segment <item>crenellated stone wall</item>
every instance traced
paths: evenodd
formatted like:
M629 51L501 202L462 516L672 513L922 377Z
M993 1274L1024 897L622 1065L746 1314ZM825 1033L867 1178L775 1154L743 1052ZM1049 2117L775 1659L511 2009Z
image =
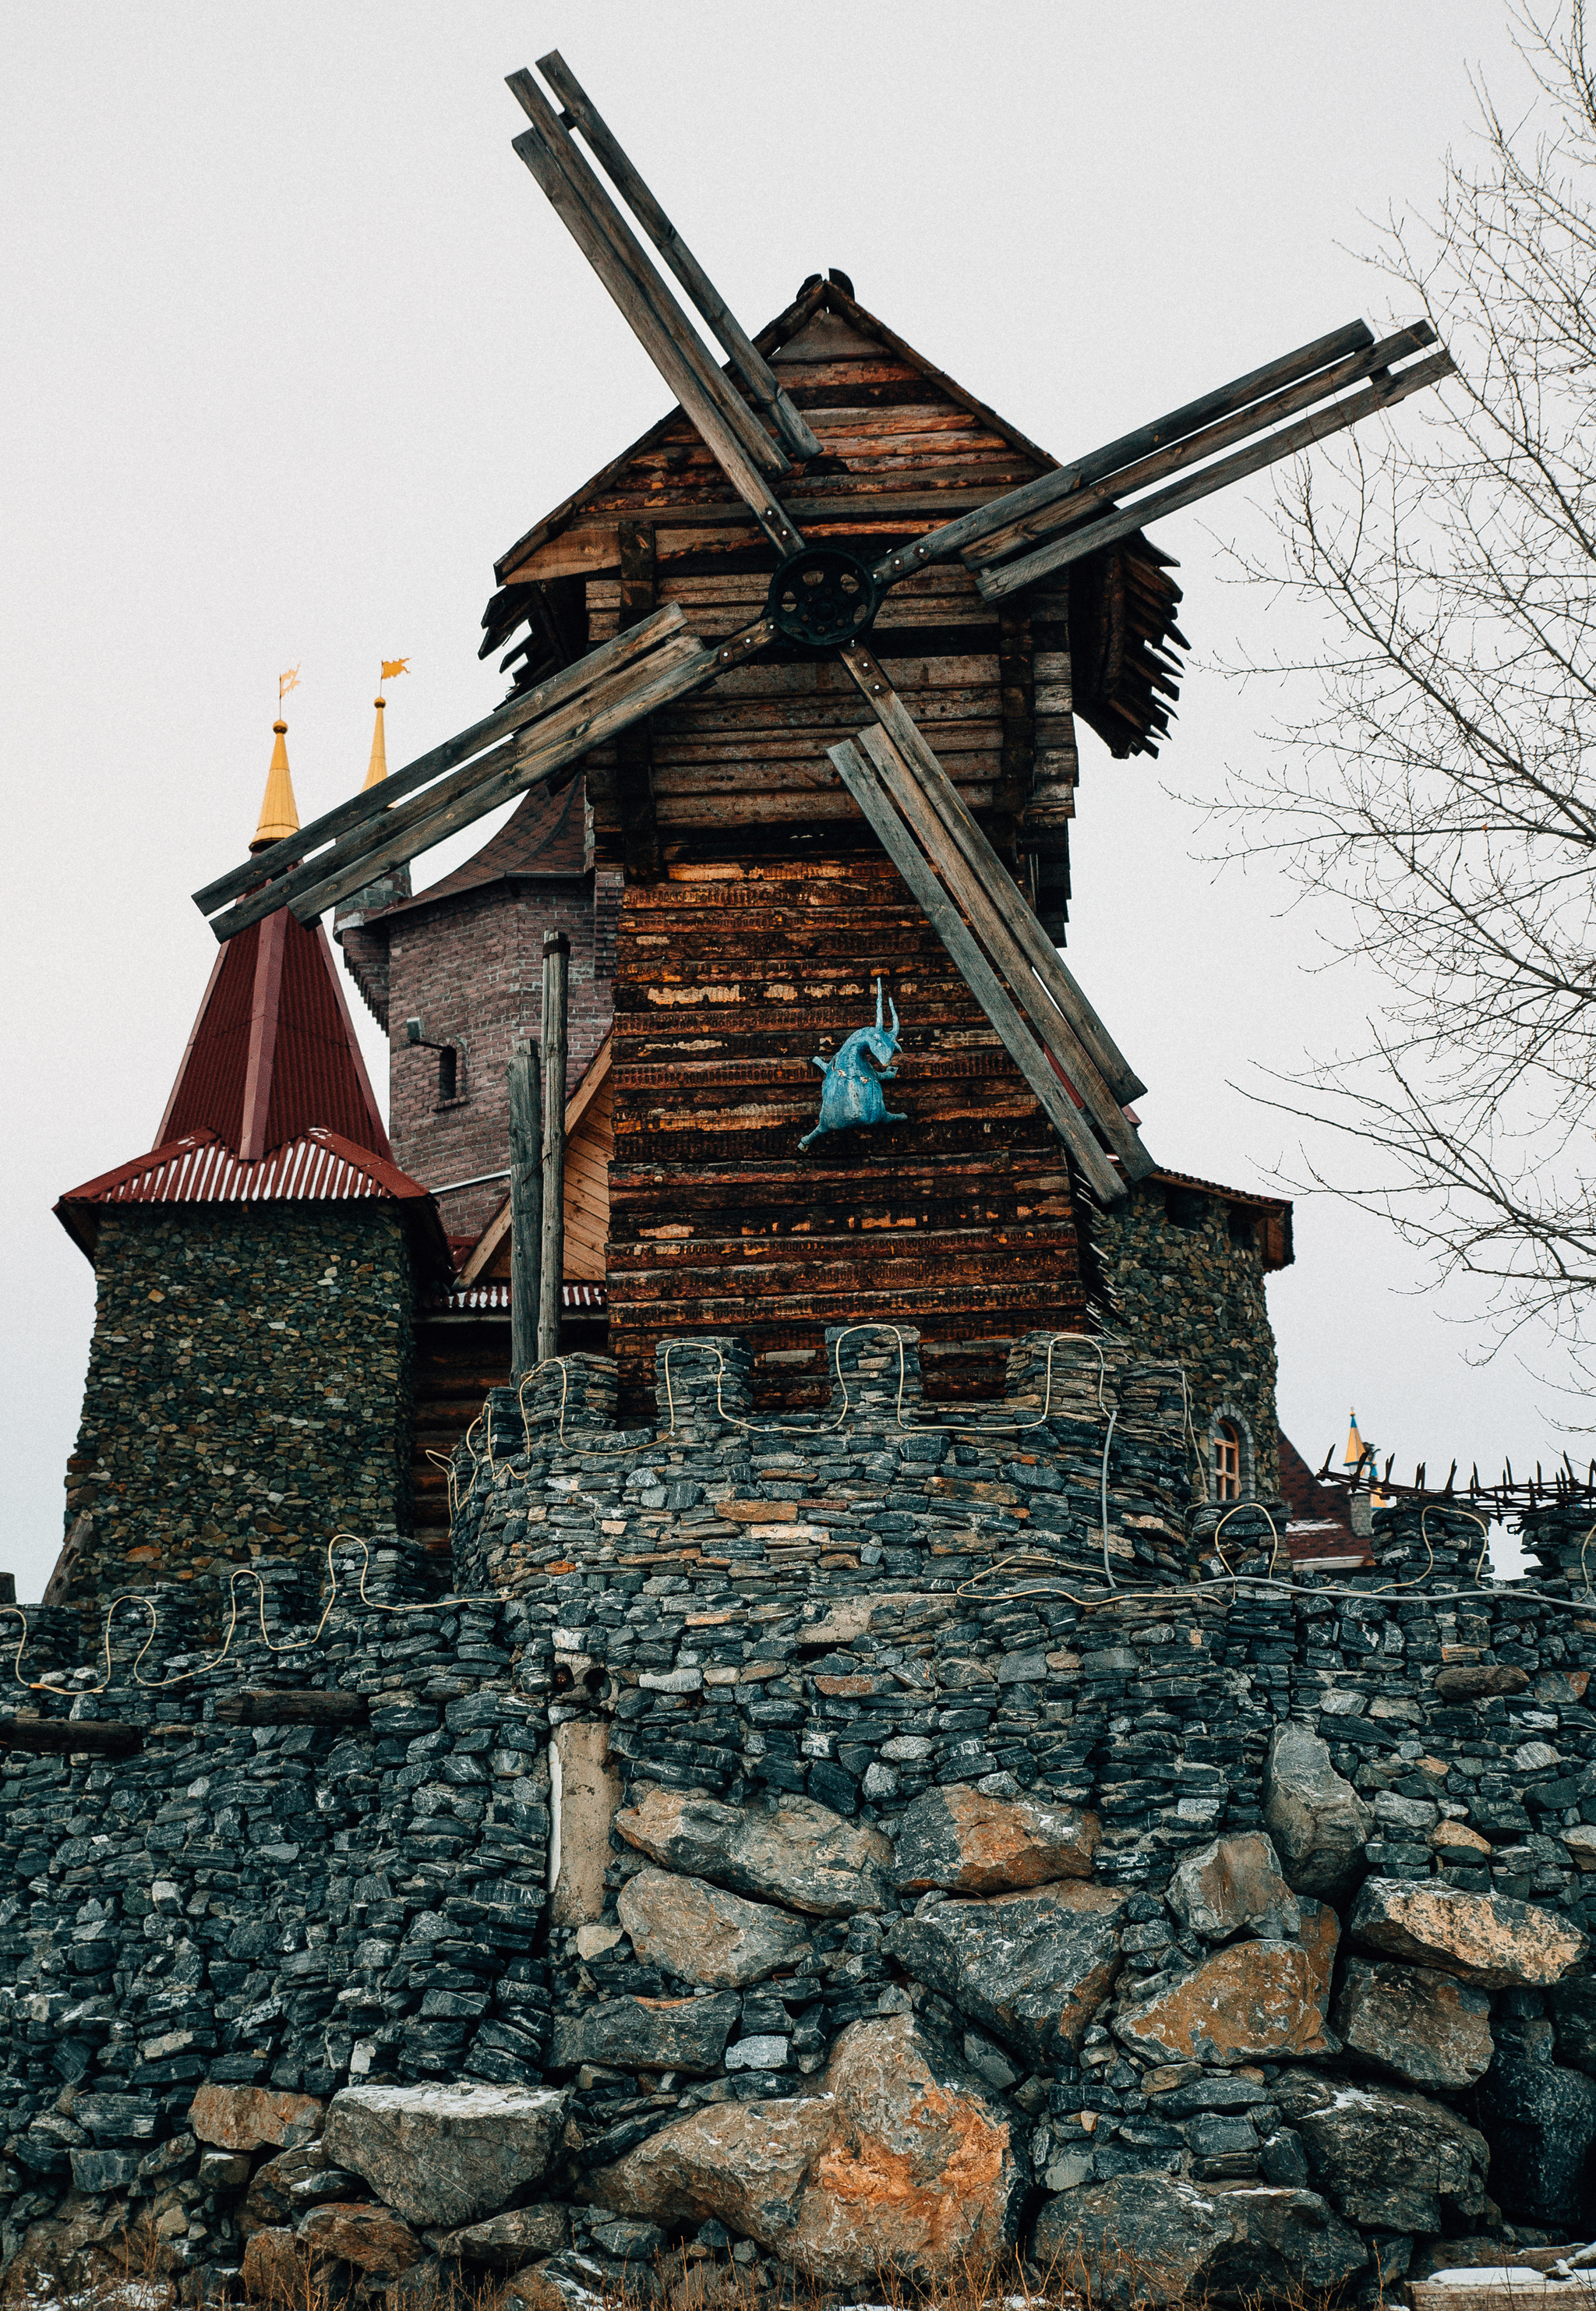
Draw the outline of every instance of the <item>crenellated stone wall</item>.
M749 1410L747 1358L729 1338L674 1345L648 1429L615 1428L613 1367L576 1357L493 1398L456 1469L456 1595L428 1599L421 1553L392 1539L297 1657L241 1626L226 1664L158 1691L118 1682L71 1703L76 1624L46 1614L33 1662L58 1651L66 1689L40 1710L143 1723L143 1749L119 1761L8 1754L0 1793L0 2052L4 2247L23 2273L72 2275L141 2218L188 2301L229 2270L262 2294L303 2258L394 2288L394 2309L451 2272L508 2272L529 2311L612 2289L663 2246L856 2291L880 2264L925 2278L987 2249L1083 2262L1111 2294L1128 2256L1154 2300L1343 2283L1370 2304L1437 2264L1508 2261L1589 2231L1596 2099L1596 1716L1584 1705L1596 1627L1572 1513L1530 1521L1547 1573L1534 1586L1478 1579L1481 1527L1453 1509L1382 1513L1366 1573L1287 1575L1263 1513L1190 1517L1178 1373L1041 1337L1016 1348L1005 1401L927 1424L911 1337L833 1333L832 1409L778 1425ZM283 1684L366 1696L364 1726L230 1726L217 1699ZM267 1567L272 1642L310 1641L318 1605L298 1567ZM200 1667L167 1592L146 1679Z

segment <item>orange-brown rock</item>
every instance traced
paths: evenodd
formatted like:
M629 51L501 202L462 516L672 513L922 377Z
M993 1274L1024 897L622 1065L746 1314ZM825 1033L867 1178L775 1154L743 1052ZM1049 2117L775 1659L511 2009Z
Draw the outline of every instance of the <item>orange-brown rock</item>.
M1246 1930L1261 1938L1295 1936L1302 1924L1298 1904L1284 1878L1274 1846L1266 1835L1252 1831L1226 1834L1184 1857L1174 1872L1166 1897L1172 1907L1196 1932L1210 1941L1225 1941Z
M900 1893L920 1893L934 1888L972 1894L989 1894L1041 1885L1064 1878L1089 1878L1100 1834L1098 1817L1062 1806L990 1796L964 1784L929 1790L907 1809L896 1835L894 1880Z
M718 1988L738 1988L763 1979L778 1966L794 1964L809 1948L803 1924L791 1913L770 1904L754 1903L700 1879L648 1868L629 1879L618 1896L617 1914L639 1956L648 1964L660 1966L685 1980Z
M1328 1907L1303 1897L1304 1929L1300 1940L1239 1943L1220 1950L1176 1982L1139 2004L1123 2009L1113 2019L1114 2033L1134 2052L1156 2062L1191 2062L1222 2065L1334 2051L1324 2028L1339 1926Z
M885 2269L924 2282L1006 2250L1015 2237L1025 2179L1008 2113L967 2070L934 2050L907 2015L854 2023L836 2041L819 2095L789 2100L710 2106L667 2126L592 2181L598 2203L667 2223L717 2218L827 2285L857 2286Z
M318 2258L342 2260L371 2273L395 2275L420 2261L424 2251L406 2225L386 2207L334 2202L315 2208L300 2227L299 2238Z
M1376 1878L1365 1880L1349 1919L1349 1936L1367 1949L1449 1973L1482 1988L1548 1987L1567 1976L1587 1949L1587 1938L1557 1913L1495 1894L1475 1894L1439 1881Z
M206 2081L198 2088L188 2113L188 2125L200 2141L230 2150L249 2151L268 2145L283 2148L307 2142L319 2133L323 2106L318 2098L302 2094L252 2086L226 2085Z
M241 2259L240 2278L245 2292L256 2301L282 2304L310 2299L307 2282L312 2256L292 2231L283 2227L266 2227L254 2232L246 2243Z

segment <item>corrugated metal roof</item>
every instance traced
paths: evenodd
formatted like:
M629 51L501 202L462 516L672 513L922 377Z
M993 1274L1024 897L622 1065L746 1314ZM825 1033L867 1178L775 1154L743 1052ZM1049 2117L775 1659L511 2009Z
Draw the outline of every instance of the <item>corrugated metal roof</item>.
M245 1161L209 1129L185 1135L65 1193L55 1207L56 1216L91 1259L98 1234L98 1211L109 1205L179 1205L384 1199L404 1205L423 1227L429 1251L438 1264L448 1267L446 1242L429 1190L390 1163L329 1130L313 1128L257 1161Z
M156 1138L158 1148L207 1129L247 1161L254 1161L318 1128L391 1163L392 1151L359 1051L326 931L318 925L308 929L283 908L228 942L218 957Z

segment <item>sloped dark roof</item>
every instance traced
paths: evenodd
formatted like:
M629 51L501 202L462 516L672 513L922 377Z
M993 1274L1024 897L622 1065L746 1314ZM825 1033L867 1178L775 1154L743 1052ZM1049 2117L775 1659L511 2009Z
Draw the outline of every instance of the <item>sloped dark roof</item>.
M362 1057L327 935L320 924L308 928L281 908L225 944L216 961L156 1138L157 1147L207 1129L245 1161L254 1161L316 1126L391 1163L392 1150Z
M1351 1557L1362 1561L1368 1559L1368 1543L1352 1530L1347 1491L1340 1486L1321 1483L1283 1431L1278 1435L1280 1491L1287 1510L1286 1545L1293 1562L1311 1562L1317 1558Z
M556 794L544 786L529 790L504 824L476 854L435 885L364 917L367 923L376 923L500 880L527 877L579 877L587 871L585 781L580 774Z

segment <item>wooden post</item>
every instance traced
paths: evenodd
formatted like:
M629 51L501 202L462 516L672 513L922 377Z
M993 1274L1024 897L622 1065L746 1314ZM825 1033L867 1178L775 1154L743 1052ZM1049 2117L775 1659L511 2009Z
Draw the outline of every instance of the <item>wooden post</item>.
M539 1056L533 1047L517 1047L507 1068L510 1167L511 1288L511 1377L517 1381L537 1362L543 1209L543 1137Z
M652 779L651 724L646 716L616 736L616 798L622 818L624 866L628 881L658 877L662 864ZM653 524L622 522L619 533L620 572L618 630L624 632L653 614L656 606L656 535Z
M558 930L545 937L541 1048L544 1100L541 1254L537 1328L537 1352L540 1362L559 1354L563 1264L564 1114L566 1103L569 937Z

